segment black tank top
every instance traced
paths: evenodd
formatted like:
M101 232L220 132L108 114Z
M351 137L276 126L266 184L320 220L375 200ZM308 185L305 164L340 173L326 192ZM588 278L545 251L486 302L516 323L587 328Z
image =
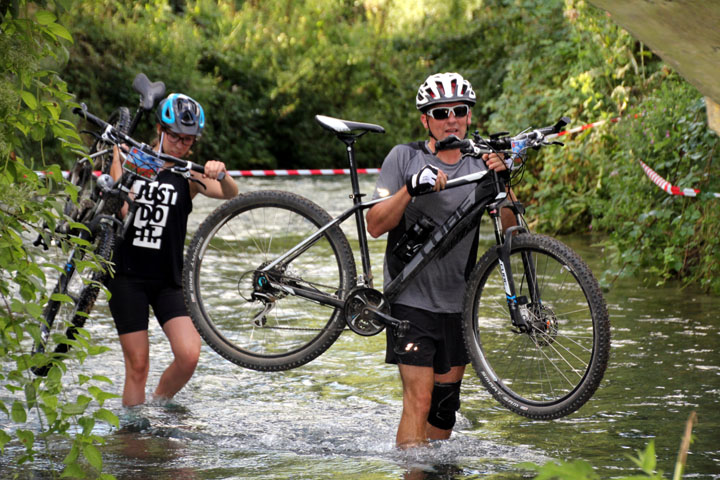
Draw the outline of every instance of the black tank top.
M188 180L167 170L162 170L154 182L136 182L132 190L136 192L136 201L139 205L133 221L129 227L124 239L116 248L115 257L116 271L122 274L164 280L177 286L181 286L181 275L183 263L183 253L188 217L192 210L192 203Z

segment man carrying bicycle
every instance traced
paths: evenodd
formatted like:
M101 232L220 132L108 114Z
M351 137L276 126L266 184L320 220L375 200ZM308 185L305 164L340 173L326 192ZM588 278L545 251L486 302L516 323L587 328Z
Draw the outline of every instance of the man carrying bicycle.
M397 446L404 448L450 437L460 403L460 390L462 378L469 359L465 351L461 324L463 295L468 275L474 265L477 253L477 233L475 229L448 252L429 263L398 296L391 307L392 317L410 321L410 329L399 346L391 333L387 335L386 363L398 364L403 387L403 409L396 437ZM384 282L386 287L404 266L403 261L393 251L398 243L420 225L443 224L475 186L468 185L442 191L448 179L490 169L500 172L508 169L504 160L499 154L486 154L480 159L463 155L459 149L436 151L436 143L452 135L464 139L471 123L471 108L476 102L476 96L470 83L457 73L442 73L429 76L419 88L416 99L416 107L421 113L420 119L429 136L428 140L395 146L384 160L374 193L374 199L392 195L391 199L374 205L367 213L367 230L374 237L389 233L384 265ZM502 219L505 227L516 224L512 212L502 211Z

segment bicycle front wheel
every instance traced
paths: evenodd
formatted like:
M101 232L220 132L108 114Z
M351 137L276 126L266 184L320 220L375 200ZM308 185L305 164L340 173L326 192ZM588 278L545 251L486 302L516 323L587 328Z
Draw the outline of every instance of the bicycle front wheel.
M608 362L610 346L610 325L604 299L598 284L589 268L576 253L559 241L543 235L523 234L512 237L510 267L521 314L530 327L525 333L512 326L497 251L494 247L482 257L472 272L464 300L463 329L466 346L474 368L484 385L498 401L513 412L533 419L552 419L566 416L584 405L599 386Z
M286 370L306 364L327 350L345 329L342 309L317 304L294 294L293 286L343 300L355 279L355 265L350 245L339 227L331 228L316 242L291 261L274 268L277 280L289 288L283 291L275 291L262 298L254 295L259 270L331 221L331 217L318 205L293 193L278 191L258 191L240 195L217 208L202 224L193 238L186 255L183 282L187 306L196 328L209 346L226 359L240 366L262 371Z
M113 251L114 241L114 232L109 224L101 223L95 238L94 256L103 264L99 270L94 270L87 276L75 269L83 262L84 252L78 248L74 249L67 260L43 312L44 321L40 329L40 340L34 342L32 354L49 354L32 371L39 376L46 376L54 362L62 359L64 354L70 349L79 329L83 327L95 303L101 287L108 279L108 265Z

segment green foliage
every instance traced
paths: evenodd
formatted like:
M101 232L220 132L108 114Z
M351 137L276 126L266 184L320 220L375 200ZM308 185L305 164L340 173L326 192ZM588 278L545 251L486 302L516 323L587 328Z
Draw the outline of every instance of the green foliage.
M35 461L39 456L46 457L52 474L84 478L88 471L102 471L102 461L97 448L105 440L93 432L95 421L117 424L117 418L102 406L109 395L97 385L109 381L100 377L77 379L78 392L71 399L65 382L72 380L64 363L56 360L46 378L33 376L30 369L46 361L47 355L31 355L30 346L39 336L43 305L47 303L46 285L54 282L41 267L44 262L30 242L40 232L50 244L50 234L62 217L62 207L68 194L77 196L76 189L63 180L58 165L48 165L46 179L39 178L32 169L38 164L47 165L43 147L48 137L69 152L80 152L83 148L74 125L62 116L74 105L66 85L52 69L67 56L66 47L73 40L67 29L57 22L57 14L69 5L61 1L36 4L14 1L14 9L3 10L0 28L0 63L3 67L0 76L0 237L0 383L4 392L0 401L0 415L7 418L0 433L0 452L10 445L24 447L24 453L16 458L19 464ZM89 334L82 328L68 357L81 363L86 357L101 352L89 341ZM72 439L72 449L63 462L54 461L46 442L56 434ZM64 239L56 238L55 243L62 243Z
M718 237L712 233L720 227L717 212L717 200L707 193L720 191L719 169L713 165L713 154L720 144L718 137L707 128L704 102L695 91L676 79L668 78L639 104L639 118L617 125L617 146L606 148L616 160L607 170L612 180L603 183L591 205L591 211L605 213L593 219L593 226L611 232L609 242L617 264L627 272L648 271L657 282L677 277L700 285L708 291L720 294L720 246ZM642 160L675 186L698 188L705 193L696 198L670 196L659 189L647 179L637 177L641 171L638 160ZM610 277L625 272L610 271Z

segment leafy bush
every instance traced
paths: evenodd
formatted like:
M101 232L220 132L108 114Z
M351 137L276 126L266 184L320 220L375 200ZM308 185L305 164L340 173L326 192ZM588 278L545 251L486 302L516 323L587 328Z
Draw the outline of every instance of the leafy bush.
M61 219L64 199L77 194L76 189L63 180L58 165L45 166L44 143L48 136L68 151L78 152L83 147L73 124L61 117L73 105L65 83L51 70L51 66L65 57L59 53L72 38L53 13L22 2L15 2L17 9L1 12L0 63L3 67L0 76L0 126L0 383L5 393L0 401L0 414L7 418L0 430L0 452L11 446L24 448L24 454L17 457L19 463L34 462L41 456L48 462L51 473L83 478L89 467L99 473L102 469L102 459L96 446L105 440L92 432L96 422L107 422L117 425L117 417L102 406L105 400L113 396L97 386L110 381L102 377L68 377L65 364L55 359L47 377L35 377L30 369L48 360L48 354L30 355L30 344L39 339L43 305L47 304L46 284L51 283L42 268L44 262L28 241L41 231L49 242L49 233ZM81 329L69 357L81 363L87 356L101 353L102 349L94 346L87 331ZM47 442L58 434L71 440L71 449L61 461L55 459ZM32 169L37 165L47 169L46 180L39 178ZM77 382L74 399L69 396L67 381ZM46 2L48 9L56 6L55 2ZM39 158L33 157L30 152L40 152ZM56 238L55 243L63 243L64 239ZM81 243L74 248L86 248Z

